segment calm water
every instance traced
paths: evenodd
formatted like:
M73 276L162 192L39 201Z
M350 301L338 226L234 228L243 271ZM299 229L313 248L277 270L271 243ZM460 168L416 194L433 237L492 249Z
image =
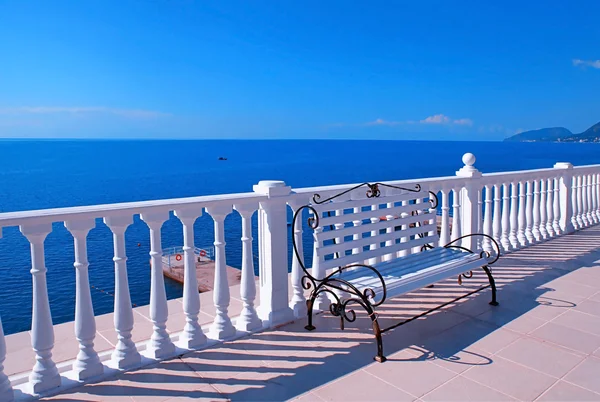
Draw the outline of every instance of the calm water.
M0 141L0 208L2 212L251 191L253 184L266 179L280 179L295 187L452 175L462 166L461 157L466 151L477 155L476 165L482 172L489 172L552 167L556 161L567 161L578 165L600 163L600 144L569 144L461 142L354 141L203 141ZM30 329L32 289L31 284L29 244L16 228L4 228L0 246L0 310L5 332L9 334ZM75 306L75 279L72 238L62 224L55 224L46 241L46 259L49 294L54 324L72 320ZM93 300L96 314L112 312L114 287L112 236L110 230L99 220L87 239ZM146 225L137 217L126 233L129 278L132 301L136 306L149 303L149 235ZM239 217L235 212L226 219L227 264L236 267L241 265L241 250ZM203 216L195 224L195 246L209 246L212 242L213 230L211 217ZM181 223L172 217L163 227L163 248L182 245ZM182 297L182 287L178 284L167 280L168 298ZM218 156L226 156L228 161L218 161Z

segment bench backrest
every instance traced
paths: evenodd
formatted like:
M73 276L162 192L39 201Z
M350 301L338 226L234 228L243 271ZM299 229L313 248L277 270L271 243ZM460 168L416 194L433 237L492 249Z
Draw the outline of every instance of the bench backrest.
M413 251L418 252L426 243L437 247L439 240L437 230L436 211L432 206L435 202L430 200L430 193L426 191L408 191L380 187L379 197L367 198L365 187L325 203L311 205L319 215L318 225L314 231L316 256L322 268L327 269L357 263L373 264L409 254Z

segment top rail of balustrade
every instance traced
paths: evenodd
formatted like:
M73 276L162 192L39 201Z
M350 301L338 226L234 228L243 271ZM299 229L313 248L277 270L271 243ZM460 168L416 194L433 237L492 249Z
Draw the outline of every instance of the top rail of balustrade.
M516 171L488 173L482 175L482 180L484 184L501 184L526 180L545 179L560 177L564 175L565 171L564 169L550 168L545 168L543 169L537 169ZM600 173L600 165L587 165L583 166L579 166L572 168L577 173Z
M170 211L182 209L198 209L228 204L230 205L256 203L268 197L254 192L248 193L238 193L157 200L84 206L24 211L0 213L0 227L8 227L29 224L44 224L72 220L117 216Z
M597 165L590 165L574 166L573 170L578 174L600 173L600 164L595 164Z

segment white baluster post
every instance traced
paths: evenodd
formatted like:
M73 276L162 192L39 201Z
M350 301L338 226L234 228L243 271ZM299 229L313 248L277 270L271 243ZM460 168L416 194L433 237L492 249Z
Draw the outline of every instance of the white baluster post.
M151 281L150 306L150 319L153 324L153 333L147 345L146 352L149 357L156 359L167 357L175 354L175 346L172 342L169 335L166 330L166 325L168 318L168 307L164 279L162 259L162 253L161 230L163 223L169 219L169 214L166 210L165 212L141 213L141 218L148 226L150 230Z
M461 188L451 190L453 193L453 213L452 222L451 241L454 241L458 239L462 236L462 230L461 207L461 201L460 203L461 195ZM460 245L460 242L458 242L453 245ZM407 230L409 225L406 225Z
M259 318L255 309L256 289L252 245L252 230L251 221L253 213L257 210L258 204L238 204L233 207L239 212L242 219L242 269L240 289L240 296L243 303L243 307L239 317L236 322L236 328L240 331L253 331L262 327L262 322ZM304 304L305 309L307 304Z
M201 209L193 208L177 209L174 214L181 220L183 227L184 275L183 294L183 310L186 317L186 323L182 334L178 343L182 348L191 349L197 348L206 344L207 339L199 323L198 318L201 308L196 271L196 258L194 252L195 247L194 238L194 224L197 218L202 215Z
M501 238L501 189L500 185L496 184L494 186L494 199L493 222L493 236L497 243L500 244Z
M585 222L583 218L584 214L583 205L582 175L578 175L575 179L576 185L576 193L577 207L576 220L578 225L578 229L585 227Z
M542 179L540 183L540 222L539 226L540 236L543 239L547 239L548 235L546 228L547 219L546 202L547 204L546 195L546 180Z
M14 399L14 395L11 383L8 377L4 372L4 363L6 356L6 346L3 329L1 318L0 319L0 401L12 402ZM0 229L0 238L1 236L1 227Z
M509 238L510 214L510 203L509 188L508 184L503 184L503 194L502 201L503 199L502 210L502 218L501 245L505 251L510 251L512 248Z
M553 218L554 216L553 225L553 230L557 236L563 233L560 227L561 212L560 207L560 178L553 178L554 186L553 193Z
M587 194L586 203L586 209L585 207L588 225L592 225L594 222L592 212L593 207L592 188L592 176L590 175L585 175L586 179L586 196Z
M134 322L133 312L128 283L125 244L125 232L128 226L134 222L131 216L111 216L103 218L105 223L113 233L115 278L114 324L117 335L117 344L112 355L112 362L114 366L120 369L128 369L137 366L141 363L141 357L132 339L132 333Z
M483 226L483 233L489 236L492 236L492 185L485 185L485 208ZM483 243L483 249L488 252L491 252L493 249L489 238L484 238Z
M525 234L526 226L526 182L522 181L518 184L519 199L518 210L518 223L517 238L521 247L525 247L529 244L527 238Z
M597 185L598 187L597 179L597 175L592 173L591 178L591 186L592 208L591 214L593 223L597 223L600 221L600 217L598 214L598 202Z
M560 230L562 234L568 234L574 232L575 229L573 225L574 220L573 217L573 196L575 192L573 189L573 166L571 163L562 162L554 164L554 168L562 173L559 180L560 215Z
M527 184L526 202L526 224L525 235L529 244L535 243L535 238L533 234L533 189L534 185L533 181L529 180L526 184Z
M539 179L535 179L533 183L534 184L533 189L534 189L533 194L533 221L532 232L536 242L540 241L542 238L540 230L540 183Z
M553 189L554 179L547 179L547 192L546 199L547 197L546 207L547 213L546 230L549 237L553 237L556 235L554 231L553 225L554 221L553 207L554 187Z
M462 191L462 229L462 235L476 234L479 228L481 220L481 211L479 204L480 179L482 175L474 166L476 159L472 153L465 153L462 158L464 165L460 170L456 172L457 176L467 178L467 182ZM476 251L479 239L475 237L471 236L463 239L461 245L470 250Z
M78 220L66 221L64 224L73 236L74 240L74 247L75 259L74 266L76 270L76 294L75 317L75 336L79 344L79 351L76 359L73 365L73 371L77 379L81 381L103 374L104 368L94 348L94 341L96 333L95 317L90 289L88 269L89 266L87 254L87 236L89 232L95 225L94 219L87 219L83 220Z
M512 248L516 250L519 246L517 235L518 225L518 183L514 182L510 186L511 195L510 218L510 227L509 240Z
M44 240L52 229L50 224L40 224L38 225L21 225L20 230L30 243L32 267L31 271L33 286L32 320L31 335L32 344L35 354L36 362L29 377L29 385L32 393L37 394L60 386L61 380L56 366L52 359L52 350L54 346L54 333L47 289L45 260L44 255Z
M226 217L232 210L231 205L220 205L206 208L206 212L213 218L214 224L215 267L215 272L213 298L216 311L215 318L210 330L210 334L213 338L221 340L235 336L236 330L232 323L228 314L228 309L230 302L230 296L227 272L224 231L224 221Z
M260 304L257 310L260 318L269 326L273 326L293 320L294 316L293 310L289 307L288 286L288 244L287 221L287 197L292 189L282 181L261 181L253 188L256 193L267 197L259 202L258 220L259 246L260 296Z

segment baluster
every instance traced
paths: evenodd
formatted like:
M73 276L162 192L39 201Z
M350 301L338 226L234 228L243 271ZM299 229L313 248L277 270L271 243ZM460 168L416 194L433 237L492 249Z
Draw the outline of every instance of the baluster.
M519 246L518 237L517 239L518 219L518 183L514 182L510 184L510 189L511 193L510 196L511 200L510 211L510 227L509 240L512 249L517 249Z
M168 212L161 213L142 213L141 218L148 226L150 230L151 281L150 300L150 319L153 324L153 332L151 338L148 342L146 352L151 358L158 359L175 354L175 347L171 340L169 335L166 330L166 325L168 318L168 306L163 274L161 232L161 228L164 222L168 220L169 216Z
M592 208L591 216L592 214L592 220L595 224L599 222L598 207L597 180L597 174L593 174L589 177L591 177L591 188L592 204L591 210Z
M441 196L442 201L441 212L442 210L441 225L440 237L439 246L442 247L450 242L450 231L449 212L450 208L449 207L449 203L448 190L443 189L441 190L442 198Z
M529 244L533 244L535 242L535 238L533 234L533 193L534 181L527 181L526 208L526 226L525 235Z
M231 211L231 206L217 206L206 208L207 213L214 219L215 272L213 300L216 308L215 318L210 330L211 335L215 338L221 340L234 336L236 331L228 315L228 309L230 302L230 294L227 273L224 232L224 221L226 217Z
M542 179L540 183L540 220L539 227L540 235L541 239L547 239L548 235L546 228L547 217L546 204L546 180Z
M485 206L483 224L483 233L489 236L492 236L492 185L485 185L485 200L484 202ZM482 247L484 251L491 252L493 250L490 239L486 237L483 238Z
M89 265L87 254L87 246L86 242L88 233L95 225L94 219L87 220L77 220L64 222L65 226L73 236L74 240L74 249L75 259L74 266L76 270L76 294L75 317L75 336L79 344L79 351L73 366L73 371L77 379L81 381L90 378L101 375L104 371L104 367L100 361L97 353L94 348L94 341L96 333L95 317L93 307L90 289L88 270Z
M574 229L576 230L580 228L577 219L578 204L577 197L577 176L572 176L571 195L572 215L570 218Z
M35 353L36 362L29 377L29 385L32 392L36 394L60 386L61 380L55 364L52 359L52 350L54 346L54 334L46 283L46 271L44 253L44 240L52 229L50 224L42 224L40 225L21 225L20 230L30 243L32 268L31 270L33 287L32 321L31 334L32 346Z
M256 288L253 259L252 244L252 233L251 218L258 205L246 204L233 206L240 214L242 218L242 270L241 277L240 296L243 303L243 307L239 317L236 322L236 329L242 331L252 331L262 327L262 320L260 320L254 306L256 295ZM301 289L294 288L294 293L290 307L296 311L295 304L302 303L306 314L306 301L303 294L301 282L302 269L298 265L295 270L300 272L299 283ZM299 252L302 253L302 238L301 219L297 219L294 235L297 243L300 247ZM297 259L294 254L292 265L297 264ZM292 276L299 273L294 271L294 269L292 266ZM298 279L292 278L292 285ZM296 293L300 290L300 296Z
M553 212L553 198L554 194L553 185L553 179L547 179L547 190L546 195L547 199L546 204L547 217L546 226L546 230L549 237L553 237L556 235L553 228L554 217Z
M562 232L560 225L561 212L560 209L560 178L554 178L554 186L553 213L554 219L553 224L553 228L554 232L558 237Z
M576 218L578 225L577 229L583 228L587 224L584 220L583 199L583 176L578 176L576 180L577 186L577 191L576 195L577 199L577 211Z
M592 225L594 222L592 212L593 207L592 190L592 176L590 175L586 175L586 189L587 201L585 211L586 209L586 213L588 225Z
M538 178L534 182L533 205L533 221L532 232L534 237L536 241L540 241L542 238L540 230L540 182Z
M589 226L590 223L588 219L588 194L587 175L582 175L581 178L582 205L581 215L584 227L585 226Z
M4 363L6 356L6 346L3 329L1 318L0 319L0 401L12 402L14 399L14 395L11 383L8 377L4 372ZM1 228L0 230L0 237L1 235Z
M130 368L139 365L141 361L141 357L133 341L131 332L134 325L133 313L128 283L125 244L125 232L128 226L134 222L131 216L116 216L114 217L105 217L104 222L109 227L113 234L115 278L114 324L117 335L117 344L112 355L112 361L115 366L120 369Z
M518 210L518 223L517 238L520 246L523 247L528 246L528 242L525 234L526 226L526 182L522 181L518 183L518 195L519 199Z
M494 187L494 200L493 221L492 225L493 231L493 237L499 244L501 240L501 189L499 185L495 184Z
M461 203L460 196L462 189L452 189L453 195L453 211L452 224L451 241L454 241L462 236L461 217L460 212L461 214ZM458 246L460 245L460 241L453 244Z
M293 291L292 298L290 302L290 307L294 312L295 317L302 317L306 315L307 311L306 299L304 293L304 289L302 283L302 279L304 275L301 265L304 261L302 220L302 211L298 217L297 216L293 229L294 240L297 248L297 254L292 250L293 255L292 260L291 283ZM302 207L303 203L295 199L288 202L294 214ZM250 230L247 236L243 236L249 238L248 244L250 256L252 252L251 245L252 239ZM251 224L250 218L253 212L252 210L248 219L248 225ZM247 263L252 265L252 259ZM256 296L254 292L252 299ZM238 329L243 330L239 326ZM254 273L252 268L252 275ZM254 285L254 278L252 282Z
M510 202L509 189L508 184L503 184L503 192L502 217L502 222L501 245L505 251L511 251L511 244L509 240L510 210Z
M596 213L599 223L600 221L600 174L595 174L596 181L596 185L595 189L597 204L596 209Z
M198 321L198 317L201 308L196 271L196 258L194 252L195 247L194 240L194 223L197 218L202 215L201 209L181 209L175 211L175 214L182 223L183 230L184 273L183 296L183 310L186 317L186 323L182 334L178 343L181 347L188 349L197 348L207 343L207 339Z

